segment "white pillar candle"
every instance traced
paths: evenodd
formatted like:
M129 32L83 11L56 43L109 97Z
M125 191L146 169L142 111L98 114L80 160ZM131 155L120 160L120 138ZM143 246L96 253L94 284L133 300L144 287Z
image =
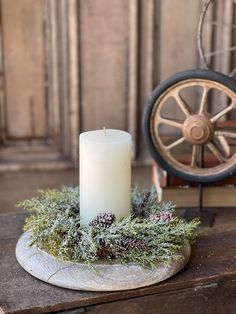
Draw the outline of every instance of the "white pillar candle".
M99 213L110 212L116 215L116 220L130 215L131 199L131 135L127 132L111 129L106 130L101 130L85 132L80 135L80 217L82 223L87 224Z

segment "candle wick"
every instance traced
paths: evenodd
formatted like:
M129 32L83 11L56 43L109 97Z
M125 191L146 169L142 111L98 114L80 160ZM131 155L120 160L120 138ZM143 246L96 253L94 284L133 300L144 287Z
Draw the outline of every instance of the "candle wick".
M104 132L105 137L107 134L105 125L103 128Z

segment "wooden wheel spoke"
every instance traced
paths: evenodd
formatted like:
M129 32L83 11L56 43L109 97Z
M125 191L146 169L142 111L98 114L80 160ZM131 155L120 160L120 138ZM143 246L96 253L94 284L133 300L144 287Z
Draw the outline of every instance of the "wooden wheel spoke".
M211 142L207 144L207 146L216 158L222 163L226 162L227 160L223 155L222 153L216 145L215 143Z
M206 112L207 99L208 93L210 89L209 87L204 86L204 87L201 100L200 104L199 113L200 114L204 114L202 113Z
M191 165L189 165L193 168L197 168L197 165L200 153L200 146L198 145L194 145L192 150Z
M224 136L220 135L215 135L215 138L217 142L219 148L219 145L221 150L228 159L230 156L230 146Z
M182 130L183 126L182 123L178 122L177 121L164 118L160 118L159 121L159 123L161 123L177 128Z
M211 122L213 123L229 112L233 109L235 108L235 104L233 101L230 105L222 110L210 119Z
M217 130L219 131L215 131L215 135L218 136L222 136L228 138L236 139L236 133L231 131L221 131Z
M177 103L187 118L188 117L191 115L192 111L188 104L186 102L181 96L178 90L174 95L174 97Z
M186 140L184 139L186 138L182 137L180 138L164 148L166 148L166 150L170 150L175 147L181 144Z
M147 111L146 121L151 123L147 127L152 131L147 133L147 140L156 150L157 156L163 157L166 162L166 169L170 165L181 178L181 175L195 182L214 182L215 179L227 177L231 170L235 171L234 165L236 158L232 144L236 143L236 129L234 130L233 114L236 109L236 99L234 95L233 87L227 86L223 76L216 80L214 74L207 71L199 71L199 73L189 72L188 76L184 73L178 79L174 78L173 85L170 84L168 88L164 90L160 90L160 94L156 95L151 102L152 108L152 115ZM215 105L216 109L212 110L210 105ZM220 106L217 108L218 102Z
M205 52L205 57L210 57L222 54L227 52L231 52L236 50L236 46L232 46L234 47L231 47L227 49L219 50L206 53Z
M236 67L233 68L233 69L229 74L230 77L233 77L236 73Z

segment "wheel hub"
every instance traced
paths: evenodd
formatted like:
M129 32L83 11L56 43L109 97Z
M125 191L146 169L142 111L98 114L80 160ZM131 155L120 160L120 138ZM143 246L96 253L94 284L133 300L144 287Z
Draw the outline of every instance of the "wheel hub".
M186 140L192 144L196 144L199 145L204 144L209 142L213 139L214 133L214 126L212 122L206 117L202 115L193 115L191 116L185 120L183 127L183 134Z

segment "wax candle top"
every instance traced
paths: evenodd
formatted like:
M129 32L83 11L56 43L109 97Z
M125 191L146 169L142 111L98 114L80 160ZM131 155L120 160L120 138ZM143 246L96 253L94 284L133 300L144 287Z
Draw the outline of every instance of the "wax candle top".
M113 142L111 143L120 142L126 142L131 139L131 135L128 133L127 132L114 129L105 129L107 130L102 129L101 130L97 130L93 131L85 132L79 135L84 139L84 140L92 142L97 142L106 143Z

